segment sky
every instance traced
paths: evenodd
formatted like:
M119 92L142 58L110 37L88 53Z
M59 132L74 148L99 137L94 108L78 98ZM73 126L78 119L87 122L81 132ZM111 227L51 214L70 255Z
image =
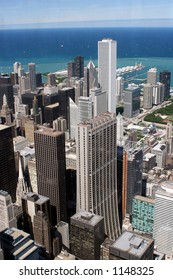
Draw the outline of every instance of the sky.
M12 28L41 27L81 27L126 26L173 26L173 0L103 0L7 0L0 0L0 28Z

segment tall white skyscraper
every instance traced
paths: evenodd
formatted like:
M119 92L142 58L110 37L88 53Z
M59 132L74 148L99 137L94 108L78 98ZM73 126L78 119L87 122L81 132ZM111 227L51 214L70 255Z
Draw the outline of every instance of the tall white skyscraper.
M155 197L155 205L154 218L153 237L155 241L155 245L158 251L167 255L168 256L173 256L173 182L171 181L166 181L161 183L161 187L157 190Z
M107 95L107 101L108 111L114 113L116 112L116 74L117 54L117 42L111 39L102 39L104 40L98 42L98 75L99 83L103 91L106 91Z
M117 177L116 168L117 157L116 146L116 119L114 114L107 112L87 121L83 122L77 125L76 138L77 164L77 213L81 210L88 211L104 217L104 221L105 233L110 239L114 240L119 236L120 230L119 225L116 178Z

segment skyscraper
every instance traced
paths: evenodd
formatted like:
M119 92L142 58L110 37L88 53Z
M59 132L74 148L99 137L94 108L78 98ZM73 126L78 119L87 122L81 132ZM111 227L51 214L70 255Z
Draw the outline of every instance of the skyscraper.
M35 146L36 167L37 173L38 193L42 195L50 198L51 212L52 223L55 225L60 221L66 221L67 217L66 198L65 170L65 134L61 132L55 131L50 128L43 127L34 132Z
M173 236L172 232L173 226L173 182L169 181L161 182L161 186L157 191L155 195L155 203L154 222L153 233L153 237L155 241L155 245L157 249L157 251L165 254L168 256L172 256L173 254Z
M157 82L157 68L151 68L147 73L147 83L150 84L155 85Z
M138 115L140 111L140 88L138 86L131 84L129 84L127 88L124 91L124 117L129 118L131 118Z
M132 210L132 202L135 195L141 195L142 193L142 167L143 155L143 151L141 147L138 147L136 142L132 142L128 141L124 146L123 165L123 175L122 196L122 218L124 219L127 213L131 218Z
M81 123L77 125L76 141L77 159L77 212L81 210L88 211L104 217L104 222L105 232L111 240L118 237L120 229L119 228L118 208L117 197L116 172L116 162L117 158L116 147L116 119L114 114L107 112L96 117L86 122Z
M12 127L0 124L0 175L1 173L0 180L0 189L5 191L7 192L11 195L12 201L13 202L17 201L16 200L16 193L17 181L15 164L14 149L13 144Z
M85 77L84 76L84 58L81 56L77 56L74 58L75 66L75 76L80 79L81 78Z
M95 66L92 61L89 61L89 62L86 68L85 67L84 80L84 92L83 96L89 96L90 89L97 87L98 87L98 74Z
M35 91L36 87L36 76L35 63L29 63L28 65L29 75L30 81L30 85L31 91Z
M103 91L106 91L107 95L107 107L109 112L115 113L116 111L116 71L117 47L117 42L111 39L102 39L104 40L98 42L98 73L99 83Z
M160 71L159 81L165 85L165 90L164 99L165 99L169 98L170 94L170 90L171 76L171 72L166 70L165 70L161 72Z
M103 243L104 239L104 222L103 217L89 213L89 212L82 211L78 213L77 213L71 217L70 236L71 249L71 253L75 255L77 258L87 260L99 260L100 258L100 245Z

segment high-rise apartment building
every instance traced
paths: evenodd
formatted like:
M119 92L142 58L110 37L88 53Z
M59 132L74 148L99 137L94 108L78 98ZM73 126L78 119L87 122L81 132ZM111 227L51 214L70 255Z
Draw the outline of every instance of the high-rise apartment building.
M160 71L159 81L165 85L164 98L165 99L169 98L170 94L170 90L171 78L171 72L166 70L165 70L161 72Z
M147 83L150 84L155 85L157 82L157 68L151 68L147 73Z
M153 237L155 241L155 244L157 251L165 254L169 257L173 255L173 236L172 232L173 226L173 182L169 181L166 181L161 183L161 187L156 191L155 198L155 205L154 220Z
M116 67L117 61L116 63L117 57L117 42L111 39L102 39L104 40L98 42L98 77L100 86L104 92L105 90L107 94L107 110L112 113L116 113Z
M6 191L0 190L0 232L5 229L11 227L15 227L17 226L17 222L15 217L14 215L14 211L12 202L11 197Z
M38 193L42 195L50 198L51 212L52 223L55 225L60 221L66 221L67 217L66 196L65 171L65 134L59 131L55 131L50 128L42 127L34 133L35 144L35 148L36 166L37 173Z
M36 87L36 74L35 63L29 63L28 66L29 75L30 83L30 87L31 91L35 91Z
M0 175L1 173L0 180L0 189L5 191L8 192L12 199L12 203L16 201L16 196L17 180L16 173L15 160L13 142L12 127L0 124Z
M150 109L152 108L153 100L153 86L150 84L144 84L143 89L144 89L143 94L143 108L146 109Z
M88 211L104 217L105 234L111 239L114 239L118 237L120 231L119 227L118 206L117 202L116 167L117 156L116 147L116 119L113 113L106 112L86 122L81 123L77 125L76 143L77 157L77 213L81 210Z
M70 228L70 235L71 253L77 257L78 259L89 260L99 260L100 258L100 245L103 243L104 239L104 222L103 217L84 211L82 211L77 213L71 217Z

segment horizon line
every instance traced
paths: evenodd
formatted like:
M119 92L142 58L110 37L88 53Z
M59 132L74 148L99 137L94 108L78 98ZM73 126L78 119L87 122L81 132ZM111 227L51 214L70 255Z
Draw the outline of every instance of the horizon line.
M173 18L167 19L169 18L159 18L157 19L137 19L109 20L81 21L74 21L54 22L46 22L28 23L6 24L0 25L0 29L36 29L36 28L41 29L48 28L46 29L53 28L88 28L88 27L92 28L97 27L95 28L118 27L129 27L127 28L136 27L166 27L173 27Z

